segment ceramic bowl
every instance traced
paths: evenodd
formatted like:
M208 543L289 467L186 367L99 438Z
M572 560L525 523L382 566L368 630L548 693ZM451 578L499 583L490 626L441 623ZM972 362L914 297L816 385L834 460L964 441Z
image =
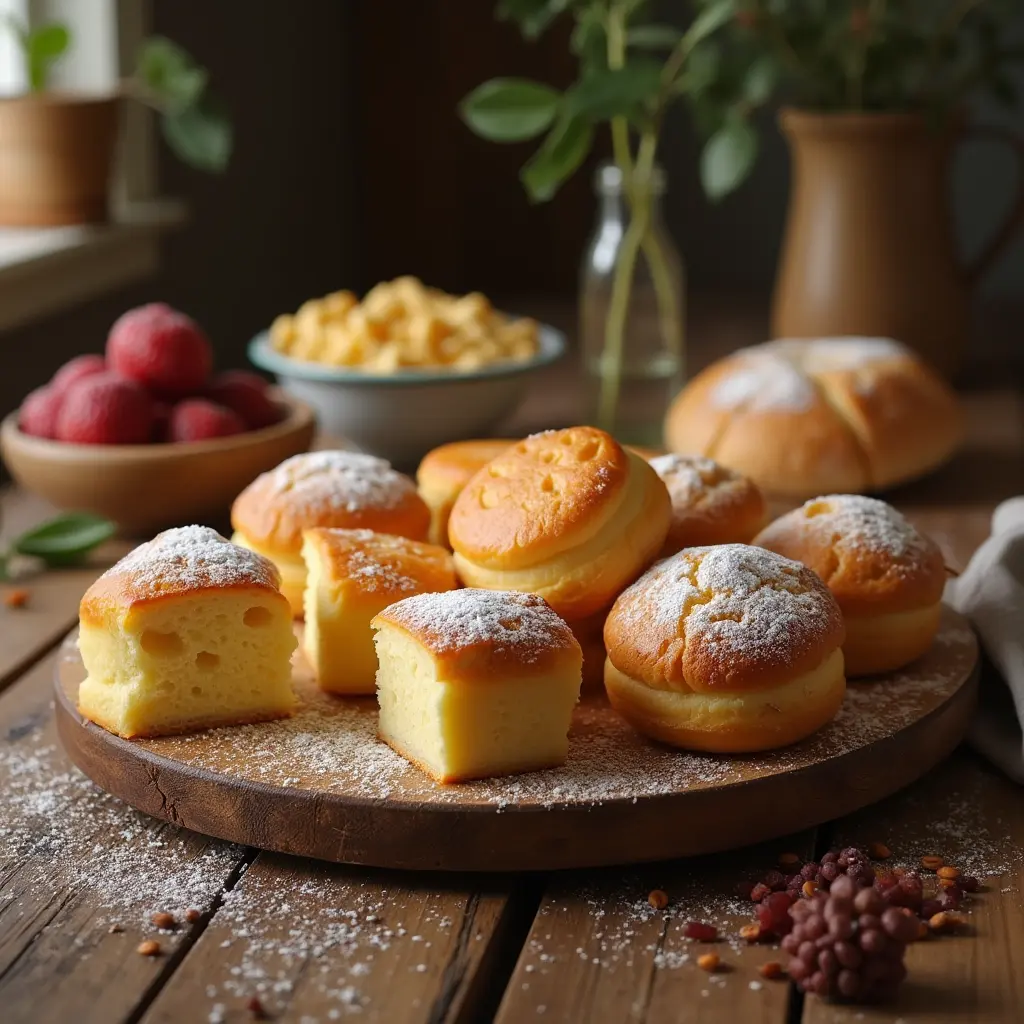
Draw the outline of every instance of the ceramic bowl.
M305 404L279 392L275 395L287 412L278 424L241 434L201 442L140 445L79 445L24 435L17 427L17 412L7 416L0 427L0 448L8 469L19 485L62 509L94 512L115 521L122 536L149 536L165 527L194 523L225 524L233 498L258 475L310 447L316 425L313 411Z
M397 468L413 469L425 453L439 445L455 440L486 436L519 406L535 373L565 354L566 337L552 327L540 326L538 352L530 361L501 363L470 372L404 370L390 375L372 374L293 359L274 350L265 331L251 341L248 355L255 365L276 375L282 388L314 408L321 428L327 435L347 438L365 452L390 460Z

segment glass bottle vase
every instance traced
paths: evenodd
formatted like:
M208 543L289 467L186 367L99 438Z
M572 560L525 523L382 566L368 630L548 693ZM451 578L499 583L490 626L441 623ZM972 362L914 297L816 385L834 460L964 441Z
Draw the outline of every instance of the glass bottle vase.
M684 373L684 275L682 261L662 222L660 204L664 191L664 175L656 168L647 182L624 187L624 176L616 164L604 164L594 176L600 214L582 265L580 289L580 342L584 372L587 421L612 433L620 442L655 447L661 445L663 422L669 403L681 385Z

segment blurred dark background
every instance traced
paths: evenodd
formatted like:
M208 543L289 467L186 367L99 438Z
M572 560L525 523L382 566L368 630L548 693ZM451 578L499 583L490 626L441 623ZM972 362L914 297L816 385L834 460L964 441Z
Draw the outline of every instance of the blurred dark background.
M433 285L459 291L478 289L518 303L559 299L570 317L579 263L595 215L590 169L578 174L549 205L530 206L516 176L531 146L498 146L475 138L457 119L456 104L476 83L495 75L526 75L565 85L574 71L564 31L553 31L536 44L525 43L513 26L493 20L493 3L462 0L315 0L275 5L273 16L243 16L242 4L187 2L155 4L155 30L177 40L208 67L236 122L236 151L229 172L221 178L198 175L161 154L161 191L188 200L189 223L167 235L158 278L5 335L17 370L4 376L0 398L5 412L74 353L101 350L109 324L129 305L160 298L191 313L209 330L222 367L243 364L246 340L280 312L293 310L305 299L343 286L362 291L380 279L411 272ZM688 268L690 294L750 295L767 306L786 203L789 174L785 147L769 120L764 125L762 154L752 179L720 206L705 202L696 180L697 147L685 117L679 110L666 132L662 157L670 178L665 213ZM1013 155L994 144L979 144L960 159L954 190L965 253L977 247L1008 202L1018 176ZM986 309L1014 310L1024 294L1024 235L984 284L979 300ZM1024 136L1024 111L1007 112L985 108L980 119L1008 124ZM684 4L666 3L666 16L681 18Z

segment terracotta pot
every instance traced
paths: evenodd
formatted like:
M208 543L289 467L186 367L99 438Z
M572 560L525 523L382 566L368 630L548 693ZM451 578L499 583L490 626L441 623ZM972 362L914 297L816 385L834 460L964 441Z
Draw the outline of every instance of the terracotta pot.
M973 263L966 265L957 257L952 220L950 175L953 150L966 134L959 123L940 131L916 114L816 114L787 109L780 114L780 126L790 145L793 166L790 203L772 309L772 329L775 337L862 335L894 337L909 344L946 376L955 373L966 344L970 290L1024 221L1024 189L1018 189L1017 199L998 230ZM997 129L971 129L996 136L1016 148L1024 166L1024 142Z
M118 99L114 96L93 96L53 93L45 93L0 99L0 224L23 226L73 224L105 220L118 124Z

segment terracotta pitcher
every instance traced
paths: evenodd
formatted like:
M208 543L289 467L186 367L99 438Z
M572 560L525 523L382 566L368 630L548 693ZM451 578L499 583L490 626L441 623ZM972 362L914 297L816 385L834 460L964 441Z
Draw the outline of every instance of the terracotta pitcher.
M965 134L960 125L938 131L921 116L912 114L817 114L788 109L780 113L780 124L792 153L792 179L789 209L773 302L772 325L774 337L801 337L857 334L894 337L910 345L947 376L956 372L967 341L970 290L1024 221L1024 188L988 244L970 265L961 261L956 250L952 221L950 175L953 151ZM998 136L1017 149L1024 171L1024 143L999 129L973 129Z

